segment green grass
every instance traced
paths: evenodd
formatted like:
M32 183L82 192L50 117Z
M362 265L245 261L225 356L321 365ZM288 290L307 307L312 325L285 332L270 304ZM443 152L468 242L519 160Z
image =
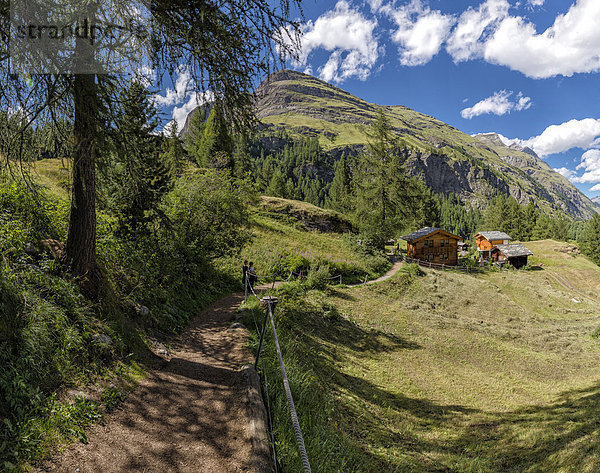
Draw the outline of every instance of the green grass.
M37 183L47 188L49 193L62 200L69 200L69 194L71 178L70 162L57 159L44 159L32 163L32 176Z
M476 276L426 270L422 277L403 273L380 285L306 293L298 287L283 289L276 313L278 331L313 469L323 472L541 472L595 472L600 470L600 425L595 421L600 404L600 342L591 335L600 323L597 306L591 302L573 303L573 296L548 276L549 267L566 276L580 291L600 285L600 269L585 258L567 256L552 249L562 244L551 241L527 243L536 255L534 263L543 261L545 269L534 271L506 271ZM301 471L273 350L270 340L264 357L270 392L275 402L278 452L286 471Z
M284 199L265 197L252 218L253 241L242 252L242 258L254 262L259 275L269 275L275 273L280 277L287 278L290 272L306 274L312 265L328 265L332 275L342 274L344 283L356 282L364 279L365 275L376 277L382 275L391 266L388 260L383 254L377 255L366 254L356 242L356 236L333 232L324 232L305 228L308 222L316 221L321 222L331 221L333 226L346 223L345 218L335 212L324 210L307 203ZM234 271L239 271L236 266L241 266L239 256L225 261Z

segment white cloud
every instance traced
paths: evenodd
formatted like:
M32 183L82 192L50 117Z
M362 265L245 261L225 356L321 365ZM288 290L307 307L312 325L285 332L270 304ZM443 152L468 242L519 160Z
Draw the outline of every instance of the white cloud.
M581 120L571 120L558 125L551 125L544 130L541 135L525 140L520 140L520 144L530 147L539 155L543 157L551 154L563 152L573 148L589 149L594 147L600 145L600 120L588 118Z
M452 16L433 11L420 0L414 0L398 8L392 3L379 7L378 13L385 13L392 17L399 28L392 35L393 40L400 44L400 62L407 66L424 65L438 53L445 41L447 51L456 62L479 59L515 70L533 78L546 78L560 75L571 76L576 73L596 72L600 70L600 29L597 25L600 18L600 0L576 0L566 13L557 15L552 25L538 34L536 25L524 17L509 15L511 5L508 0L486 0L476 8L470 7L459 16L458 21ZM529 8L542 6L545 0L528 0Z
M174 107L172 114L173 120L177 123L178 131L182 130L185 124L187 117L192 110L201 105L214 99L212 92L207 92L203 94L196 92L194 92L189 94L186 102L179 107Z
M181 103L191 94L194 87L194 83L191 77L191 75L188 69L180 66L174 89L168 87L164 96L157 94L152 97L157 106L170 106Z
M560 167L562 168L554 168L554 170L569 180L571 180L576 176L576 172L565 167Z
M469 7L460 17L457 25L448 39L446 48L448 52L453 58L455 62L465 61L474 57L479 57L483 56L484 48L484 42L482 38L487 39L502 19L508 17L508 11L510 6L507 0L488 0L475 9Z
M596 149L586 151L582 156L581 163L577 166L577 170L582 169L586 172L580 177L576 177L571 181L579 183L600 183L600 150Z
M590 191L600 191L600 184L597 184L591 188Z
M509 100L514 93L511 91L502 90L470 107L466 108L461 111L461 116L466 119L471 119L480 115L487 114L504 115L514 110L517 111L525 110L531 107L532 103L530 97L525 97L520 91L517 97L517 101L516 102Z
M314 50L321 49L332 52L326 64L318 69L320 77L327 81L342 82L352 76L364 81L368 77L378 58L381 50L374 32L377 25L377 19L370 20L366 18L356 9L352 8L346 0L339 0L334 9L325 13L315 21L310 20L302 26L302 36L300 42L300 54L295 66L306 66L309 56ZM378 2L374 1L370 5L379 8Z
M383 3L383 0L367 0L367 2L370 6L372 12L378 12L381 7Z
M536 26L521 17L506 17L500 24L492 36L485 42L483 56L487 62L509 67L533 78L546 78L558 75L570 76L575 73L594 72L600 70L600 29L597 22L600 17L600 2L596 0L577 0L566 14L557 16L552 26L539 35L536 30Z
M198 106L214 99L213 94L209 91L202 93L196 91L195 83L187 67L183 66L178 68L174 88L167 88L165 95L156 94L151 98L158 107L173 107L172 112L172 118L177 125L178 131L182 130L185 124L187 117L192 110Z
M427 64L440 50L442 45L450 33L452 27L456 20L453 16L443 14L439 11L433 11L428 7L423 5L420 0L412 0L410 3L399 8L395 8L389 4L380 9L393 19L398 28L392 35L393 41L399 44L400 61L402 65L413 66Z

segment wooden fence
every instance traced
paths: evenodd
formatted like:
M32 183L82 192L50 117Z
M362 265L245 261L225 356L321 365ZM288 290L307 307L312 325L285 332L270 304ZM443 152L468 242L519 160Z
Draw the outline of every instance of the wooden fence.
M443 264L413 259L402 255L400 255L399 258L408 263L415 263L422 267L439 270L446 271L456 271L466 273L481 273L493 271L497 269L501 269L500 267L490 266L488 265L480 267L458 266L447 265Z

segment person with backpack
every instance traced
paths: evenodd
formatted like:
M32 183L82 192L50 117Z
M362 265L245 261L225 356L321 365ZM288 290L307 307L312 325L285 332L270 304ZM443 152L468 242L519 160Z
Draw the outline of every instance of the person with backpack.
M258 278L254 268L254 264L253 262L249 262L247 274L248 274L248 282L251 288L253 289L256 282Z

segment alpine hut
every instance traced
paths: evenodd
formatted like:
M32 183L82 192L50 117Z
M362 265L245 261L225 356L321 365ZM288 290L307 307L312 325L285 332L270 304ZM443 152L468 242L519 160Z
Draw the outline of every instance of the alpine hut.
M507 245L512 239L510 236L503 232L497 231L487 231L483 232L479 232L475 234L476 245L480 255L480 260L492 261L492 250L499 245Z
M457 244L462 238L440 228L426 227L400 238L407 240L407 257L414 259L448 265L457 265L458 261Z
M499 245L492 250L492 261L496 261L500 263L509 263L514 267L518 269L528 264L528 257L534 255L531 251L521 243L511 243L513 244Z

